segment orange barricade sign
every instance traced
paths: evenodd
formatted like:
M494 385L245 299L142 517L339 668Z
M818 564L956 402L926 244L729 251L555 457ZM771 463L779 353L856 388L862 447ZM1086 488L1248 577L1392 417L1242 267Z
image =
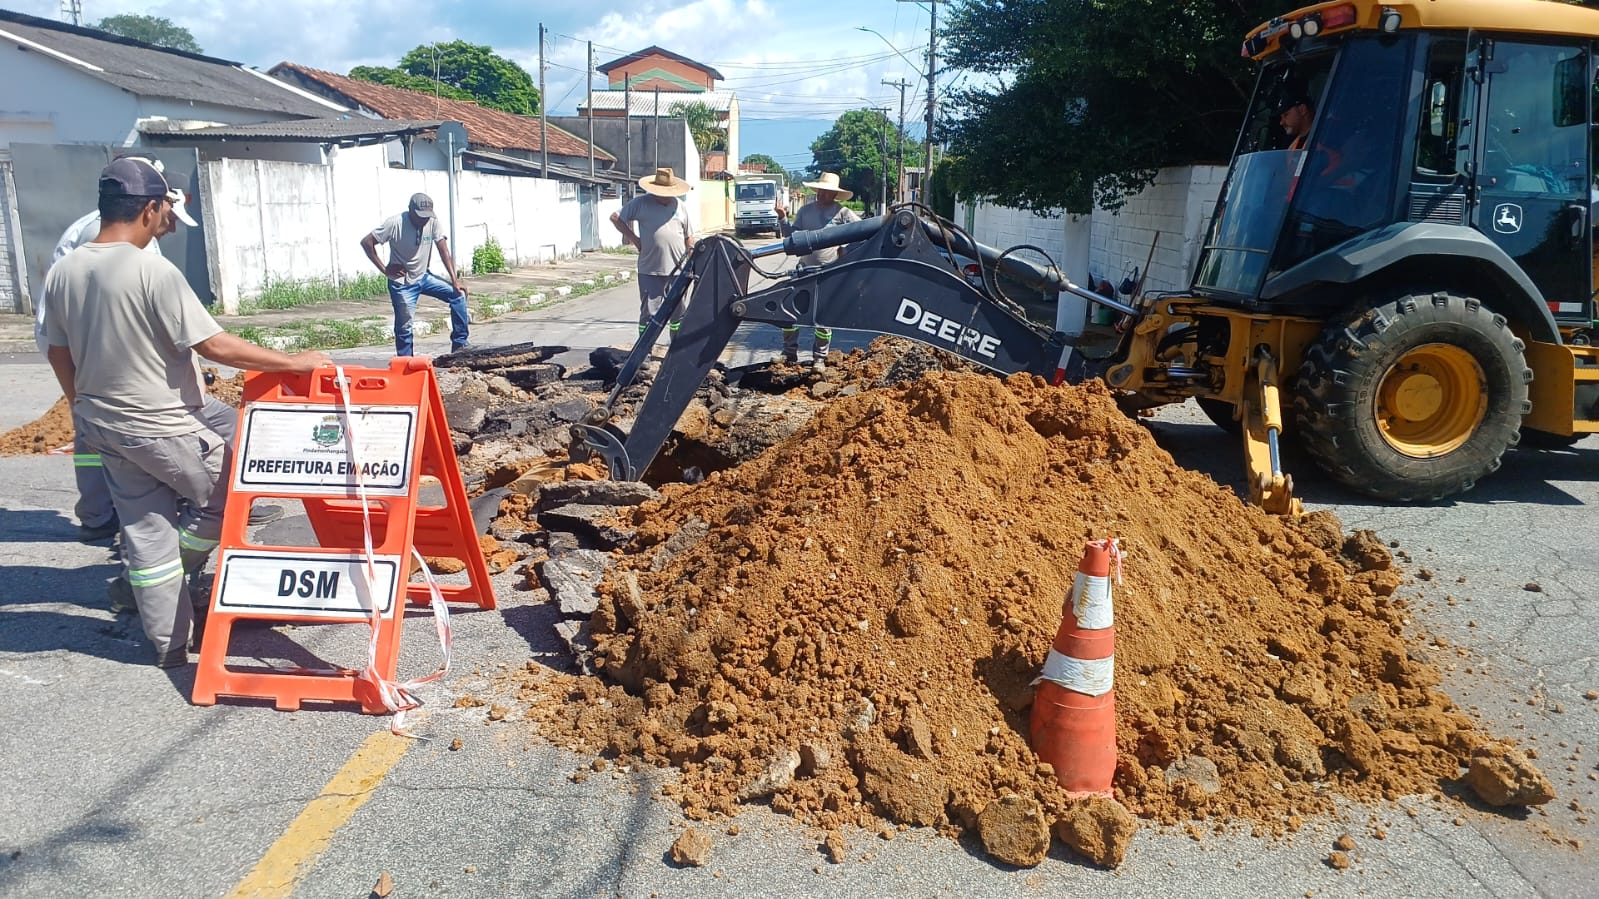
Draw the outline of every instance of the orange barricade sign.
M431 598L494 609L495 603L431 363L424 358L396 357L388 369L322 368L308 375L264 374L247 376L211 599L193 694L195 704L212 705L221 696L271 699L280 710L298 709L304 701L357 702L369 714L394 710L393 692L406 599L425 606ZM372 661L368 670L231 668L226 663L230 634L239 620L317 623L373 623ZM301 500L318 544L314 546L261 545L250 542L245 531L252 503L265 497ZM468 584L410 583L412 554L455 558L465 562ZM420 504L421 478L436 478L444 490L443 506ZM447 613L439 602L440 634L447 646Z

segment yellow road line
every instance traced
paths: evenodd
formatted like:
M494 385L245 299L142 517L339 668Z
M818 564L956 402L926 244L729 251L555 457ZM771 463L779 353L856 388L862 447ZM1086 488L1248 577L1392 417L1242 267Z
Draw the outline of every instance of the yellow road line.
M290 896L299 882L329 845L333 836L371 796L386 775L399 761L413 741L384 731L372 734L344 764L315 799L306 806L250 872L228 895L229 899L273 899Z

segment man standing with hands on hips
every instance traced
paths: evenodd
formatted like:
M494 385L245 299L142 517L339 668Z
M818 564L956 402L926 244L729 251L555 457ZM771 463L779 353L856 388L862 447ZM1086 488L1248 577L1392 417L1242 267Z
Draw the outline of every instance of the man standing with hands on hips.
M171 201L166 180L148 161L122 157L104 168L99 180L100 231L95 239L71 252L49 269L44 288L49 363L72 408L76 439L85 450L99 454L123 535L125 562L145 634L154 646L157 666L169 669L187 664L191 625L209 598L192 596L184 576L200 572L218 541L238 410L206 394L198 362L200 356L224 365L252 371L308 373L332 360L317 350L290 355L258 346L221 330L172 263L144 249L167 228Z
M679 198L692 190L688 182L675 176L671 168L661 167L652 175L641 177L638 183L644 194L636 196L609 217L612 224L622 235L624 244L638 249L637 276L640 300L639 333L643 334L650 320L662 303L670 286L670 276L695 243L687 212ZM668 338L678 330L685 308L679 305L668 326Z
M462 285L445 236L435 216L433 200L423 192L411 196L407 211L390 217L362 239L361 244L368 258L388 279L388 289L394 312L394 336L397 356L413 356L412 322L419 297L424 294L449 304L451 319L451 353L468 347L469 322L466 290ZM435 243L449 280L445 281L428 271ZM380 262L376 247L386 243L389 247L389 263Z

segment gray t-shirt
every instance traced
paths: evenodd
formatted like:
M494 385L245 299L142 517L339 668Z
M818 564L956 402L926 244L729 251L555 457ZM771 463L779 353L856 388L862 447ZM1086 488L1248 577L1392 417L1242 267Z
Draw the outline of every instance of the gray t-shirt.
M426 219L420 230L413 224L408 213L402 213L390 217L370 233L378 244L388 243L389 249L389 265L400 263L405 266L404 283L413 283L420 280L428 271L434 244L445 236L440 227L436 216Z
M205 426L195 415L206 400L197 354L190 348L222 331L171 262L126 243L87 243L63 257L47 274L44 292L48 344L68 347L75 367L76 413L95 425L134 436L161 437L193 433Z
M786 232L817 230L835 225L851 223L860 221L859 215L849 208L837 203L824 206L814 201L800 208L792 220ZM837 261L842 249L832 246L801 257L801 264L808 266L825 265Z
M674 197L670 203L663 204L654 195L642 194L627 202L618 214L622 220L634 222L641 245L637 269L639 274L669 275L687 253L687 242L692 236L688 216L681 202Z

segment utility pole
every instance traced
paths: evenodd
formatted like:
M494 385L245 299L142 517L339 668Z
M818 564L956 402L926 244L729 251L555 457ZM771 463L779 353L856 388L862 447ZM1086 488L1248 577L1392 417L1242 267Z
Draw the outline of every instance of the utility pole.
M929 0L930 18L930 26L926 77L927 83L925 169L922 181L921 202L925 205L931 206L931 198L929 190L932 174L935 115L936 55L936 42L937 0Z
M660 126L659 122L660 114L660 90L658 86L654 90L654 123L653 127L654 133L654 145L653 168L658 170L659 166L659 136Z
M592 41L587 41L587 65L586 74L587 90L589 161L589 175L591 179L595 177L595 155L594 146L595 132L592 81L594 71L593 50Z
M82 0L61 0L60 9L62 20L76 26L82 26Z
M548 179L547 118L546 74L545 51L545 28L541 22L539 28L539 79L540 113L541 171L541 177Z
M636 177L633 166L631 118L631 75L624 73L624 111L625 133L625 163L629 184L627 190L627 198L631 199L635 192L633 184Z
M881 190L879 197L879 213L882 214L887 212L888 182L888 132L889 128L888 107L873 107L873 110L879 112L881 121L880 136L880 146L881 150L879 163L881 176L880 180Z
M904 181L904 159L903 155L905 136L904 124L905 110L905 91L911 86L910 82L902 77L896 81L882 81L883 85L898 88L900 99L898 125L897 131L898 137L898 143L896 147L897 167L897 176L895 184L895 203L903 202L902 192Z

